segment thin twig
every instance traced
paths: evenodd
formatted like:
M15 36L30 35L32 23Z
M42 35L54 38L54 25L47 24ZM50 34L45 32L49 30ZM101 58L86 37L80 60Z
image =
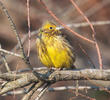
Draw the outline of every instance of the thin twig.
M30 8L29 3L30 5L30 0L27 0L27 14L28 26L28 52L27 56L29 59L30 53L30 49L31 43L30 45L31 40L31 36L30 27Z
M98 11L102 11L100 10L102 9L108 5L110 4L110 0L105 0L107 1L103 0L99 2L97 2L91 7L86 11L85 10L85 15L88 17L92 17L90 16L95 15ZM83 18L82 17L82 16L79 16L72 21L76 22L78 21Z
M76 36L82 39L83 40L85 40L93 44L94 44L94 41L91 40L81 35L74 31L66 25L53 13L45 4L42 0L38 0L43 6L52 17L59 23L66 29L71 32Z
M26 35L21 39L23 40L21 40L23 44L24 44L27 39L28 39L28 35ZM31 36L35 36L38 32L38 30L31 32ZM14 51L15 49L15 48L19 50L19 45L18 44L10 51ZM6 55L6 59L10 59L9 55ZM0 59L0 64L2 64L3 59Z
M20 56L19 54L8 51L1 48L0 47L0 52L6 53L6 54L18 57L23 58L21 54Z
M29 61L29 59L25 54L23 47L23 45L21 41L20 37L16 29L16 27L11 17L8 12L8 11L5 7L1 1L0 0L0 5L2 8L2 9L7 17L9 21L13 31L14 31L15 34L18 42L18 44L20 48L22 56L22 58L24 61L28 66L32 71L33 69Z
M89 82L98 87L99 87L103 90L109 93L110 93L110 91L106 89L106 88L101 85L94 82L89 79L88 77L84 76Z
M56 92L68 90L76 90L76 87L74 86L60 86L58 87L48 88L46 92ZM78 86L78 90L83 91L86 89L88 90L92 89L98 91L103 91L103 89L99 87L95 86ZM26 94L27 93L26 90L17 90L15 91L11 91L4 94L2 96L10 95L14 95L15 93L15 95ZM36 90L38 91L39 92L44 88L40 88ZM108 88L104 88L107 90L110 90L109 86Z
M7 17L10 23L11 27L15 34L19 45L21 51L24 58L25 55L22 43L19 35L16 29L16 26L13 21L11 17L8 12L8 11L5 7L1 1L0 2L0 6L1 6L4 13Z
M5 56L1 51L1 55L3 59L6 69L10 74L11 72L11 71L7 61Z
M20 69L16 72L18 73L25 72L32 70L29 68L25 68L24 69ZM48 69L47 67L39 67L38 68L34 68L32 69L36 71ZM52 67L52 69L53 69L53 68Z
M6 69L10 74L11 71L7 61L5 56L3 52L1 52L1 55L3 59ZM1 48L1 43L0 45L0 50Z
M96 36L95 38L96 33L93 26L89 20L81 10L73 0L70 0L70 1L72 4L77 10L84 18L88 23L90 26L90 27L92 30L93 31L92 36L94 40L97 52L98 56L99 64L100 69L102 70L103 67L101 54L98 43L97 44Z
M48 91L51 92L63 91L68 90L76 90L77 87L75 86L61 86L57 87L49 88ZM90 90L88 89L100 90L101 92L102 88L95 86L78 86L78 90L84 91L83 90L87 89ZM109 86L108 88L105 89L110 90ZM39 92L39 89L38 90Z
M79 23L67 24L68 27L75 27L76 28L85 27L89 26L89 23L87 22L83 22ZM95 21L97 22L92 21L91 23L93 26L97 26L108 25L110 24L110 21L108 20L106 21ZM58 27L56 28L58 29L63 29L65 27L60 26Z
M1 1L0 2L0 7L1 5L3 12L4 10L5 15L7 16L13 31L14 31L15 34L18 42L18 44L20 48L22 56L22 58L24 61L28 66L32 71L33 69L29 61L29 59L25 54L23 47L23 45L21 41L20 37L16 29L16 27L11 17L8 12L8 11L5 7Z
M31 91L26 94L22 99L23 100L30 100L30 99L36 90L44 84L45 83L41 81L39 82L34 86L36 87L33 87Z
M36 99L34 100L40 100L40 99L46 91L47 91L51 84L49 83L48 83L43 87L45 88L42 88L39 94L38 94Z
M96 68L95 65L92 60L84 49L81 45L82 44L78 44L83 53L84 53L90 62L93 66L93 68Z
M87 99L92 100L96 100L96 99L83 94L78 92L78 95ZM72 91L72 92L76 94L76 91Z

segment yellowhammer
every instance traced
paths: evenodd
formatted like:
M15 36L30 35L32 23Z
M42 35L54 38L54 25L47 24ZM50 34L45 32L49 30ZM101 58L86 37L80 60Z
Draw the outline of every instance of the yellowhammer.
M59 31L56 27L56 25L50 22L46 22L40 30L40 31L37 38L36 42L37 46L37 51L40 59L43 64L47 67L52 68L50 67L61 68L74 68L75 56L75 54L72 47L69 43L61 33L61 31Z

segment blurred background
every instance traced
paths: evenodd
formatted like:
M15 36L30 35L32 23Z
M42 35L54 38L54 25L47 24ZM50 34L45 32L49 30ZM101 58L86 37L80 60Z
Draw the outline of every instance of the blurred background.
M71 33L64 29L62 30L69 40L74 48L76 53L77 59L74 65L78 68L93 68L93 65L88 58L81 49L82 48L85 50L95 66L95 68L99 68L99 66L97 54L95 47L95 45L88 43L88 42L78 38ZM28 39L25 39L25 37L25 36L29 35L27 34L28 30L27 19L27 15L26 0L3 0L2 2L8 10L9 13L13 20L16 25L17 30L22 40L24 39L26 40L24 42L23 45L27 54L28 44ZM74 0L75 2L78 6L84 13L89 19L92 22L105 21L109 21L110 19L110 0ZM71 24L69 25L86 22L82 16L77 11L73 6L69 0L43 0L46 4L56 15L65 25ZM102 57L103 64L103 68L105 69L109 69L110 65L110 35L110 24L106 24L95 25L94 28L96 32L96 38L98 42ZM15 36L11 28L7 18L4 14L2 10L0 8L0 42L2 46L3 49L10 50L10 52L13 48L14 52L19 52L19 48L17 49L14 47L17 45L17 41ZM31 28L31 32L39 30L39 29L42 25L42 24L48 20L53 22L57 25L59 26L59 24L51 17L37 0L30 0L30 12ZM88 99L81 96L76 97L74 92L72 91L60 91L58 92L52 92L46 93L42 99L42 100L46 99L51 100L58 100L62 99L64 100L68 100L73 98L75 100L84 100ZM35 45L37 33L36 31L36 34L31 37L31 47L30 60L33 67L41 67L43 66L40 62L37 55L36 50L36 43ZM90 90L88 92L84 91L80 92L86 95L95 98L98 100L110 100L110 96L107 92ZM26 66L22 60L15 57L9 56L7 58L11 70L17 70L21 69L26 68ZM92 32L90 26L84 26L80 27L72 27L70 28L82 35L90 39L92 39ZM12 96L0 97L0 100L19 100L23 96L19 95L21 96ZM66 86L70 85L75 86L75 82L71 81L72 82L59 82L53 85L54 87L57 86ZM4 65L0 60L0 66L1 72L6 72ZM89 84L88 82L80 82L80 85L84 85ZM35 98L36 94L32 97Z

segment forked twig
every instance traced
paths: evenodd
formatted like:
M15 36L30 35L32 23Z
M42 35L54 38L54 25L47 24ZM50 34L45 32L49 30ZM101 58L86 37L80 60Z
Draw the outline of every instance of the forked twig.
M22 99L23 100L29 100L32 96L34 92L44 84L45 83L41 81L39 82L26 94Z
M70 0L70 1L72 4L77 10L84 18L88 23L90 26L92 30L93 31L92 36L94 40L97 52L98 56L99 64L101 70L102 70L102 66L103 67L101 54L97 41L95 36L96 34L96 33L93 26L89 20L81 10L73 0Z
M47 83L42 89L39 94L38 94L36 99L34 100L40 100L40 99L46 91L47 91L51 84L49 83Z
M78 95L87 99L92 100L96 100L96 99L83 94L78 92ZM76 94L76 91L74 91L72 92Z
M0 5L4 13L7 17L9 22L10 22L11 27L15 34L19 45L20 49L22 53L23 57L25 57L25 55L22 43L19 35L16 29L16 26L13 21L11 17L8 12L8 11L5 7L1 1L0 0Z
M10 73L11 71L7 61L5 56L3 52L0 53L2 57L7 71ZM0 50L1 48L1 43L0 45Z

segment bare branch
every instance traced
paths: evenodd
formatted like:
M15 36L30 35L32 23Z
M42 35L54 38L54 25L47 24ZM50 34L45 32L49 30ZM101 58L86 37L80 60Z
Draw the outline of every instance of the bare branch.
M11 80L13 80L13 81L11 81L6 84L5 85L0 91L0 95L3 94L9 91L12 91L13 89L16 89L16 88L21 88L21 87L24 87L32 83L32 82L38 82L38 79L36 79L36 77L32 73L31 74L28 73L28 74L24 74L24 75L22 74L22 77L20 77L21 75L17 77L18 79L15 79L16 77L14 76L15 74L13 74L13 76L10 77ZM4 75L1 75L0 78L4 79ZM5 79L7 80L5 75ZM7 76L8 79L10 78ZM8 75L10 75L9 73ZM14 77L12 78L12 77ZM32 76L31 76L32 75ZM20 77L20 78L19 77ZM31 79L30 79L31 78Z
M81 93L78 93L78 96L76 97L80 96L90 100L96 100L96 99L88 96ZM72 92L76 94L76 91L72 91Z
M107 81L108 80L109 82L110 78L110 70L104 70L100 71L99 69L83 69L81 70L75 70L61 71L57 71L53 73L49 76L49 80L52 81L56 81L54 82L60 81L75 80L88 80L86 79L87 77L91 80L103 80Z
M10 74L11 71L7 61L5 56L3 52L1 52L1 55L3 59L6 69ZM1 48L1 43L0 45L0 50Z
M36 85L31 89L30 90L23 98L23 100L29 100L35 91L39 88L45 84L49 82L50 85L59 81L63 81L76 80L88 80L89 77L89 80L103 80L104 82L109 81L110 81L110 70L104 70L100 71L99 69L90 69L74 70L67 70L55 71L47 77L47 74L45 74L49 71L46 69L43 70L39 70L38 72L40 77L41 75L43 79L44 78L42 81L38 81L40 80L31 72L23 73L24 74L20 73L16 74L18 73L11 74L11 73L0 74L0 79L2 79L7 81L9 82L5 84L0 90L0 94L2 95L8 92L13 90L14 89L21 88L34 83ZM38 96L39 98L35 98L38 99L44 94L48 88L50 86L46 86L46 87L42 89L42 90ZM107 91L105 88L101 87L101 89ZM78 94L79 96L79 93Z
M24 96L22 100L29 100L32 96L35 91L45 83L43 81L39 81L38 84L36 84L34 88Z
M49 83L47 83L45 87L41 89L41 91L40 92L35 100L40 100L40 99L46 91L47 91L51 84Z
M38 71L40 72L39 74L44 76L44 77L42 77L47 79L43 79L46 80L47 82L54 83L60 81L78 80L88 80L89 77L89 80L97 80L110 81L110 70L104 70L100 71L99 69L84 69L82 70L70 70L54 71L49 77L45 77L45 75L45 73L49 70ZM0 74L0 78L6 80L13 80L11 81L5 85L5 86L0 92L0 94L2 94L12 90L15 88L25 87L25 86L34 82L38 82L39 80L31 71L31 73L17 74L18 75L14 74L8 74L10 73Z
M94 6L90 7L87 11L86 9L85 15L88 17L92 17L90 16L94 15L99 11L105 7L110 4L110 0L105 0L107 1L103 0L105 1L102 0L102 1L95 3ZM81 18L82 20L82 16L78 16L78 17L74 19L74 22L76 22L80 20Z
M28 53L27 57L29 57L30 53L30 49L31 43L30 45L31 41L31 37L30 26L30 7L29 3L30 5L30 0L27 0L27 14L28 26Z
M16 27L11 17L8 12L8 11L5 7L1 1L0 0L0 5L4 13L7 17L9 21L13 31L14 31L15 34L18 42L19 48L20 46L21 53L23 57L22 58L24 61L28 66L28 68L29 66L31 70L33 70L31 65L29 61L29 59L25 54L22 42L21 43L21 39L16 29Z
M56 92L68 90L76 90L76 87L74 86L60 86L58 87L48 88L46 92ZM92 89L100 91L104 89L101 88L96 86L78 86L78 90L83 91L86 89L88 89L86 90ZM14 91L11 91L4 94L1 96L11 95L15 95L26 94L26 90L18 90ZM43 88L40 88L36 91L40 92L42 89ZM110 90L110 88L105 88L106 90Z
M48 69L44 69L43 71L43 68L40 72L40 70L38 71L40 75L43 75L45 79L46 78L47 78L48 81L51 82L63 81L74 80L89 80L85 77L87 77L91 80L97 80L110 81L110 70L108 69L109 70L104 70L100 71L99 69L89 69L73 70L67 70L55 71L51 74L50 75L48 78L46 76L45 78L45 73L48 72ZM10 74L8 73L0 74L0 78L5 80L9 79L9 80L14 77L16 78L17 76L17 78L24 77L25 80L25 77L28 78L29 81L36 81L34 82L38 81L38 78L35 76L34 75L32 72L27 72L29 73L17 74Z
M103 66L102 61L101 51L100 53L99 45L98 45L96 37L95 38L96 33L93 26L89 20L86 16L77 5L73 0L70 0L70 1L72 4L77 10L84 18L88 23L93 33L92 34L93 39L95 43L97 54L98 56L99 66L102 71Z
M11 52L4 49L0 48L0 52L6 53L6 54L18 57L23 58L23 56L16 53Z
M109 25L110 23L110 21L108 20L106 21L95 21L97 22L91 21L91 24L94 26L96 26ZM77 28L81 27L85 27L90 25L86 22L81 22L83 23L78 23L68 24L68 26L72 27L72 26Z
M5 7L1 1L0 2L0 6L1 6L4 13L7 17L10 23L11 27L15 34L20 48L23 56L25 55L24 52L22 43L19 35L16 29L16 26L13 21L11 17L8 12L8 11Z

